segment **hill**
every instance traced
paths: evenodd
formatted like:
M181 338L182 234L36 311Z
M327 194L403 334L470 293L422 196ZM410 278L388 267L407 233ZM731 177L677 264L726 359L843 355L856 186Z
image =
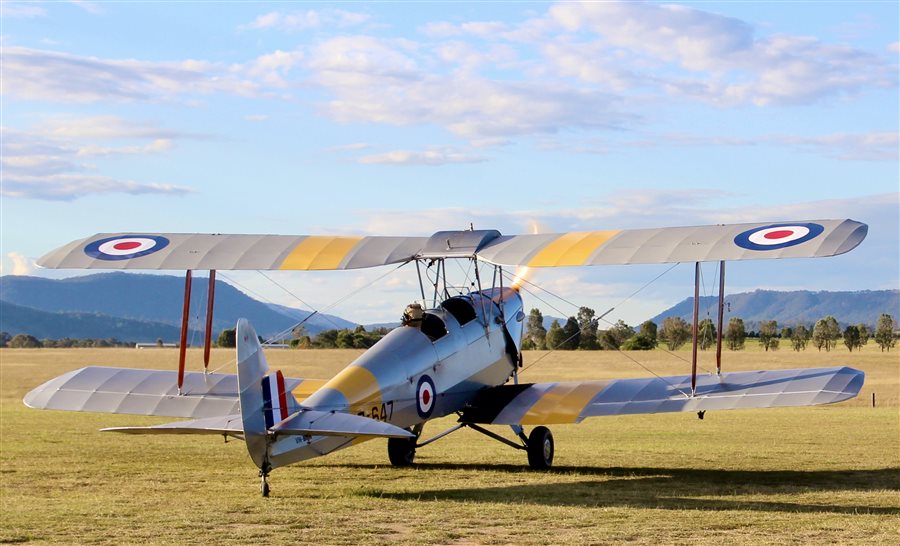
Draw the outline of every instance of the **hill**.
M85 337L107 338L113 335L102 330L101 325L109 325L111 320L124 320L142 323L155 331L161 324L180 330L184 283L183 277L113 272L56 280L25 276L0 276L0 298L11 305L3 316L3 330L13 333L6 325L28 324L40 326L39 316L58 326L64 324L51 314L67 314L68 319L82 324L60 329L44 330L46 337L59 338L74 328L93 334ZM214 333L233 326L241 316L250 320L261 335L267 336L281 332L309 315L309 311L270 305L255 300L229 284L217 280L213 327ZM192 283L191 312L192 327L202 331L205 318L207 278L195 278ZM316 316L305 324L307 332L314 334L324 329L335 328L335 323L354 325L337 317ZM162 337L168 341L174 338L168 335L155 335L152 340ZM39 315L33 311L45 312L51 315ZM130 340L138 338L121 337Z
M776 320L780 326L792 326L802 323L808 325L814 324L816 320L828 315L834 316L843 325L865 323L873 328L881 313L891 314L895 319L900 318L900 290L829 292L757 290L753 292L726 295L726 306L725 322L731 317L739 317L743 319L748 330L756 330L761 321ZM659 324L667 316L678 316L690 322L692 316L693 298L690 297L650 319ZM718 300L716 296L700 297L700 318L715 318Z
M20 333L30 334L40 339L61 339L66 337L76 339L105 339L114 338L121 341L128 341L154 343L158 338L168 343L176 343L179 339L181 328L158 322L133 320L92 313L53 313L21 306L0 300L0 330L8 333L13 336ZM188 338L195 340L202 339L202 333L191 331Z

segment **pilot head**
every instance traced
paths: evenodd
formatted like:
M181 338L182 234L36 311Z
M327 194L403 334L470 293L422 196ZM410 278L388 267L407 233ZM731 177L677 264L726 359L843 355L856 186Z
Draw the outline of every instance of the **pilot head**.
M417 303L411 303L406 308L402 317L402 325L420 328L424 314L422 306Z

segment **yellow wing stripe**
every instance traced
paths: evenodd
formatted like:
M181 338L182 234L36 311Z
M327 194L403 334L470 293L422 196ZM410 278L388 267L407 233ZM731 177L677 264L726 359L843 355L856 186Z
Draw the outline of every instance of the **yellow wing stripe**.
M586 261L597 249L611 238L620 232L619 230L607 230L609 231L575 232L566 233L551 242L534 256L526 266L535 267L573 266L583 265Z
M588 402L601 390L606 387L607 383L593 381L589 383L573 384L558 384L547 391L523 416L520 423L528 425L574 423Z
M282 262L279 269L284 270L327 270L336 269L342 261L364 237L328 236L309 236L301 241Z

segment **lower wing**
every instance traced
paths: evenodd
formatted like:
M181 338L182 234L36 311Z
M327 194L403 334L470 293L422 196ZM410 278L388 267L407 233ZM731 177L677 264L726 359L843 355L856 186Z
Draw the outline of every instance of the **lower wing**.
M460 421L465 422L503 425L577 423L588 417L617 415L796 406L806 406L835 403L857 396L864 382L864 372L848 367L833 367L722 373L718 375L697 376L696 390L691 394L691 376L657 377L652 378L506 385L483 390L463 412Z

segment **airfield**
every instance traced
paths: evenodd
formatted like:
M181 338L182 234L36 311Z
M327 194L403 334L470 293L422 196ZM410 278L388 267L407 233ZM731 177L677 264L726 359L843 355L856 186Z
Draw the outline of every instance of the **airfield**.
M162 423L172 419L30 410L20 402L26 392L56 375L87 365L175 369L178 355L175 349L0 349L0 478L2 482L1 544L170 544L245 543L274 544L599 544L620 541L641 544L898 543L900 524L900 351L882 353L872 340L861 352L850 353L842 346L829 353L814 350L763 352L750 343L744 352L724 351L724 371L845 365L864 370L867 379L859 397L834 406L711 412L701 421L693 414L641 415L590 419L579 425L552 426L557 448L552 472L529 471L525 455L466 429L417 451L417 467L400 469L389 466L385 440L373 440L322 458L272 472L272 498L260 498L257 473L242 442L210 437L129 436L97 432L102 427ZM647 372L618 352L556 351L523 373L523 382L648 376ZM292 377L329 378L361 352L352 350L268 350L269 364ZM627 353L661 376L689 373L689 351L657 351ZM210 367L233 374L233 350L216 349ZM426 438L454 424L453 417L428 424ZM713 351L701 352L701 371L715 368ZM201 349L191 349L188 369L201 369ZM525 351L526 368L545 353Z

